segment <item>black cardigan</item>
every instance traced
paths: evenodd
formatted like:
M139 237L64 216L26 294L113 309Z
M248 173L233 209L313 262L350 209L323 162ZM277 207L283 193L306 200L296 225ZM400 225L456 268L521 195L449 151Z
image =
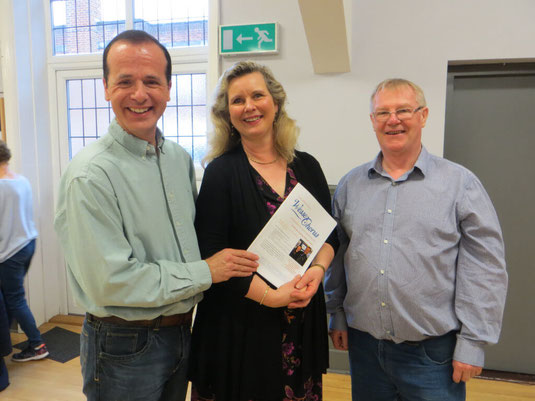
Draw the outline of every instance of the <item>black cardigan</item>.
M231 279L226 282L213 285L205 294L204 300L199 304L193 330L190 364L190 380L215 394L217 401L250 399L261 400L278 400L283 399L281 341L281 323L283 308L268 308L246 298L252 277ZM207 258L223 248L247 249L270 217L261 194L251 175L250 166L242 147L238 147L213 160L206 168L196 207L197 215L195 223L202 257ZM305 310L302 365L304 377L324 373L328 365L328 341L323 287L321 286ZM324 175L318 162L309 154L296 151L296 157L290 165L298 181L307 188L330 214L331 210L330 193ZM327 241L337 250L337 240L334 231Z

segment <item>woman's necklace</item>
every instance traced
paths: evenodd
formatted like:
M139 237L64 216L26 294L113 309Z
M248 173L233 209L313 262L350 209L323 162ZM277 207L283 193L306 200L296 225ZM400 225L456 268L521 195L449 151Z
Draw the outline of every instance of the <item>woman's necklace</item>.
M278 161L279 157L278 155L271 161L265 162L259 161L253 158L247 153L246 154L249 160L255 163L263 165L267 165L272 164Z

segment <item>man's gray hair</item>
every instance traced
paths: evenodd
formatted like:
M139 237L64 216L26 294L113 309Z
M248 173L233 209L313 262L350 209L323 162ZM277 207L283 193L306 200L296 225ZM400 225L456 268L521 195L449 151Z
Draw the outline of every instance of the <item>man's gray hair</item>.
M383 90L389 90L396 89L402 87L408 87L412 88L415 93L417 102L420 107L426 107L426 100L422 89L416 84L408 80L399 78L389 78L379 83L373 92L370 99L370 109L373 113L373 107L375 99L377 93Z

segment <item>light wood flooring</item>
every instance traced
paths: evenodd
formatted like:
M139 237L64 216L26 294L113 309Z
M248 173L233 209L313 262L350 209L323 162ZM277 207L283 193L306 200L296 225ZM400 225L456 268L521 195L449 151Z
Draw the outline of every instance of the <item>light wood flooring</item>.
M39 361L20 363L14 363L6 356L11 385L0 394L0 400L5 401L84 401L85 399L81 391L81 378L79 357L64 364L47 359ZM467 385L467 401L535 401L535 385L519 384L479 379L473 379ZM349 376L330 373L324 376L324 401L345 401L350 400L350 383ZM45 332L57 326L79 333L81 329L79 317L61 316L53 319L40 327L41 332ZM26 339L25 335L12 333L12 340L14 344Z

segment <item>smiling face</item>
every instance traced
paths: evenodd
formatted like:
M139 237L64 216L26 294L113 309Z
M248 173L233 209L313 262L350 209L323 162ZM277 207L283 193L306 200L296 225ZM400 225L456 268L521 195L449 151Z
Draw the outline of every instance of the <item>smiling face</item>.
M263 75L259 72L255 72L238 77L232 80L228 87L228 104L231 123L239 132L243 140L258 140L273 136L273 124L278 107L274 102L273 98L267 88Z
M421 135L422 129L425 125L428 113L428 107L423 107L420 111L416 112L410 119L402 121L397 118L395 113L391 113L389 118L385 122L376 121L373 114L370 114L371 121L383 154L388 156L405 157L410 159L419 154L421 147ZM373 112L383 111L392 112L404 108L415 109L419 106L415 92L410 86L401 86L390 89L383 89L376 94L372 104L372 108Z
M124 41L119 41L111 47L107 59L109 71L108 82L104 81L106 100L110 101L118 123L128 133L154 144L156 127L157 122L163 113L170 98L170 91L171 83L167 81L165 73L167 62L163 52L155 43L147 42L135 44Z

